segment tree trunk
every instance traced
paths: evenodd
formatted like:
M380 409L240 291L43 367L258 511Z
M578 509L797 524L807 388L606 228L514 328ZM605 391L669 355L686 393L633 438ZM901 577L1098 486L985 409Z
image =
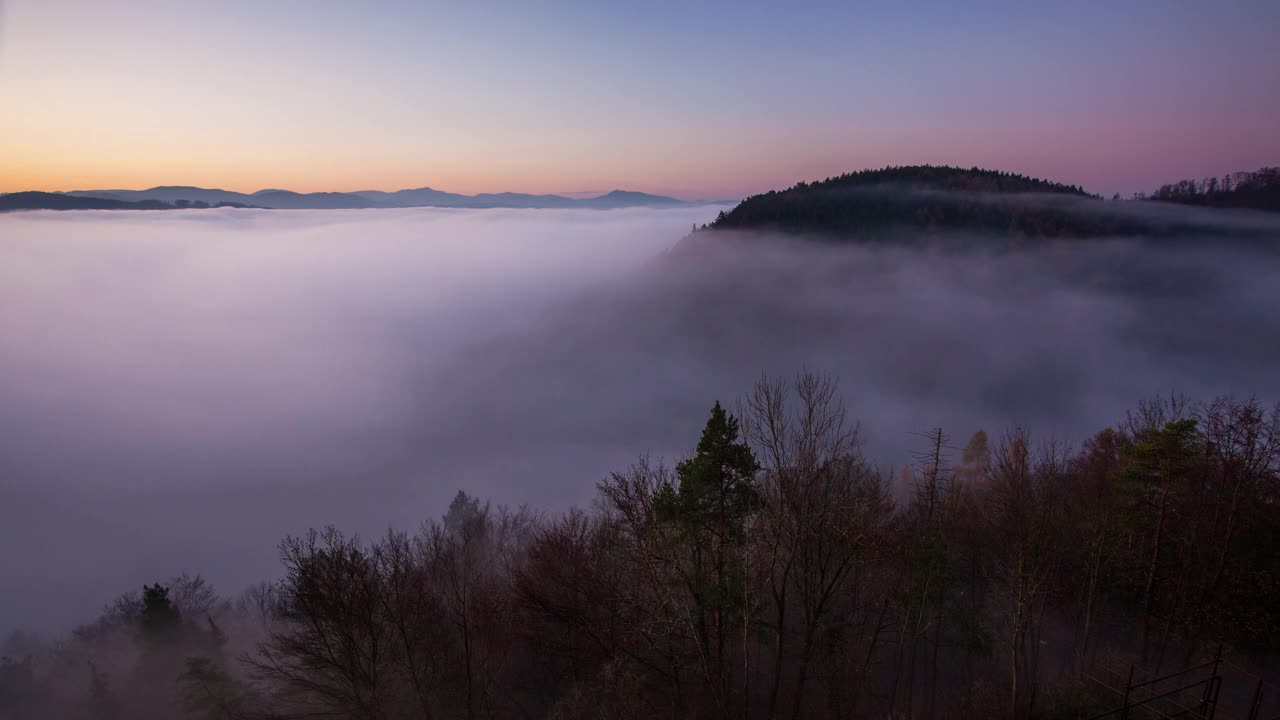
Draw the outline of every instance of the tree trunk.
M775 652L773 677L768 708L768 717L772 720L776 717L777 702L782 678L785 649L784 634L785 636L786 599L785 576L784 584L780 593L776 594L775 602L777 603L775 634Z
M1100 568L1103 542L1099 540L1095 544L1094 558L1089 571L1086 593L1083 626L1077 660L1077 669L1082 669L1087 656L1091 629L1091 620Z
M1144 602L1143 609L1144 615L1149 615L1151 608L1154 583L1161 547L1161 543L1166 512L1167 500L1169 490L1166 488L1161 490L1158 518L1153 540L1151 558L1144 590Z
M861 690L865 682L883 626L883 621L891 601L887 596L882 605L876 621L876 625L869 643L862 665L859 669L851 701L850 716L857 717L856 710Z
M1211 593L1216 591L1224 574L1226 562L1234 529L1238 509L1241 481L1237 480L1233 489L1231 507L1229 514L1222 548L1220 552L1214 577L1209 589Z
M815 625L810 623L806 630L796 690L793 702L792 720L797 720L801 717L804 695L804 689L806 684L815 630Z

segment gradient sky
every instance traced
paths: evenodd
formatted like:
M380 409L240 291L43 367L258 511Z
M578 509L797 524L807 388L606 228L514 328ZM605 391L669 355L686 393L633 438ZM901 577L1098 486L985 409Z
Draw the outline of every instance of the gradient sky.
M433 187L460 192L577 192L627 188L694 198L731 198L864 167L923 162L988 166L1052 178L1101 193L1146 191L1166 181L1280 164L1280 1L879 2L455 2L293 0L201 2L174 0L0 0L0 192L189 184L247 191L273 186L305 191Z

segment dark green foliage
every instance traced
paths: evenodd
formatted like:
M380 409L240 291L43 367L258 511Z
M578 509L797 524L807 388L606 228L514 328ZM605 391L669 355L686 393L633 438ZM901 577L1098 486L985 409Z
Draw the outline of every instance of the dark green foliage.
M1203 452L1201 438L1197 431L1198 420L1192 418L1184 418L1167 423L1163 428L1153 431L1126 448L1122 476L1128 481L1142 484L1153 483L1158 485L1168 483L1192 470Z
M717 401L704 428L694 456L677 464L678 489L665 485L654 502L661 518L680 524L695 534L704 530L722 533L725 540L741 539L743 521L757 495L754 478L758 465L750 447L739 438L739 421L724 411Z
M755 478L759 465L750 447L740 437L739 421L715 403L693 456L677 464L677 487L665 481L654 494L653 507L657 520L673 528L675 567L691 599L689 614L694 630L700 661L707 673L715 677L716 702L723 713L732 672L727 655L735 615L743 609L745 581L742 558L746 522L759 500Z

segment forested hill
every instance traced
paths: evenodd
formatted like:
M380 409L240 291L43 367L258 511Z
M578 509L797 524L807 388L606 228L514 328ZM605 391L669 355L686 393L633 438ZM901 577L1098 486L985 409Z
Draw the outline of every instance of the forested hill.
M876 187L890 185L903 189L1006 193L1054 193L1092 197L1081 188L1013 173L974 167L967 169L947 166L917 165L862 170L811 183L802 182L784 192ZM769 192L766 196L780 193Z
M1186 180L1162 186L1147 199L1157 201L1218 208L1242 208L1273 211L1280 211L1280 167L1264 167L1256 171L1237 173L1199 180Z
M894 228L949 229L1041 237L1131 234L1141 230L1137 223L1093 212L1101 207L1101 201L1081 188L1000 171L925 165L866 170L750 197L709 225L712 230L772 229L856 238Z

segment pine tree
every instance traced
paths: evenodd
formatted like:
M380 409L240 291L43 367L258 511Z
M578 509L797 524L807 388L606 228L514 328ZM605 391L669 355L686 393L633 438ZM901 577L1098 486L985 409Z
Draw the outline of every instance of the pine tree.
M728 539L741 536L742 523L756 497L755 473L758 469L758 464L749 446L740 440L739 422L716 402L705 426L694 456L677 464L678 489L667 487L668 495L659 499L659 510L666 513L668 517L694 529L707 529L720 538Z
M181 616L178 609L169 598L169 588L158 583L152 586L144 585L143 604L140 619L140 633L145 641L160 642L173 640L181 626Z
M726 652L731 632L729 626L743 600L744 579L740 556L743 551L746 521L756 504L758 493L755 476L759 466L749 446L740 439L739 422L716 402L704 428L695 455L677 464L678 487L664 485L653 500L659 519L674 526L676 541L681 545L687 566L681 570L693 601L693 620L701 656L710 676L721 711L725 711L732 679Z

